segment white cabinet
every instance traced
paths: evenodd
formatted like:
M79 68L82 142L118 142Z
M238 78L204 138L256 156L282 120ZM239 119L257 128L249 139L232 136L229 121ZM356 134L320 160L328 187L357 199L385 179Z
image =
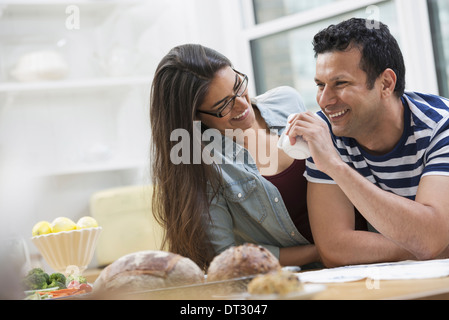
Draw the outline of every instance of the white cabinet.
M149 159L148 148L150 139L148 115L149 92L156 59L143 42L142 38L164 9L163 2L89 0L79 1L12 0L0 2L0 151L2 158L0 165L20 168L33 175L42 176L72 174L136 168L145 166Z

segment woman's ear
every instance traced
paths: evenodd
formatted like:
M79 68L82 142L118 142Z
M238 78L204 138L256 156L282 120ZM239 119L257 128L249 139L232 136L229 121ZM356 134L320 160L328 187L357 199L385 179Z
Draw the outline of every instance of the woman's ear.
M387 97L391 96L394 92L396 87L397 79L396 73L392 70L392 69L388 68L381 74L382 80L381 84L382 86L382 95L383 97Z

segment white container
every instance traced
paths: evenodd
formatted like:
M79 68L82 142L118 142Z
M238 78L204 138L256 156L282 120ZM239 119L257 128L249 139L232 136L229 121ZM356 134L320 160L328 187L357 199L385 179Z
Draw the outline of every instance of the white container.
M69 72L69 68L67 63L61 54L53 50L42 50L25 54L20 57L15 67L11 72L11 76L16 80L22 82L57 80L65 78Z
M102 229L100 226L95 228L88 228L76 230L53 233L32 237L32 241L37 247L47 263L57 272L67 275L74 273L79 274L86 270L93 257L98 239Z

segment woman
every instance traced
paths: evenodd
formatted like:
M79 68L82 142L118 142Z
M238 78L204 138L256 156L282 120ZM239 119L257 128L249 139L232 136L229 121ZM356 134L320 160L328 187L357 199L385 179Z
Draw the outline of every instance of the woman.
M285 87L275 89L251 101L247 91L248 77L233 69L231 62L218 52L202 46L189 44L174 48L164 57L157 68L152 86L150 114L152 133L152 173L155 190L153 197L153 213L165 228L169 250L190 258L205 269L214 256L231 246L249 242L263 245L278 257L282 265L304 265L320 260L310 230L307 213L306 198L306 182L303 176L305 162L290 158L276 147L279 135L284 131L288 115L306 111L301 98L295 90ZM189 144L191 152L185 149L179 154L179 137L172 134L181 130L191 137ZM221 140L210 144L209 132L216 138L217 131ZM207 161L212 156L214 163ZM196 130L200 123L200 132Z

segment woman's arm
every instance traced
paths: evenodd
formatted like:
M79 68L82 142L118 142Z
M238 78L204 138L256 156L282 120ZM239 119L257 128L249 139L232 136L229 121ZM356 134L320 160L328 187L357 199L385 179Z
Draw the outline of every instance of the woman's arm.
M207 231L208 236L216 255L220 253L230 247L235 245L235 238L233 228L233 220L223 196L220 193L213 201L209 209L210 220L208 220Z
M320 257L316 248L315 245L305 245L301 246L298 246L286 248L281 248L279 258L280 264L283 266L300 266L320 261Z

